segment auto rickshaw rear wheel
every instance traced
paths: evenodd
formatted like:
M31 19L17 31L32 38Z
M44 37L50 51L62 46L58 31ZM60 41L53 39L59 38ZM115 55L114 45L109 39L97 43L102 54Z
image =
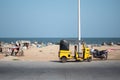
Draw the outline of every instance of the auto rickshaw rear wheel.
M61 59L62 63L64 63L68 60L67 59L64 55Z
M89 62L93 61L92 60L92 57L90 57L86 60Z

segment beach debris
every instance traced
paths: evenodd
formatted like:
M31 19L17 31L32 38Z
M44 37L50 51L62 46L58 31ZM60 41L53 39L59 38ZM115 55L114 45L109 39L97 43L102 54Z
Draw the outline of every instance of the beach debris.
M20 41L16 41L16 44L22 47L24 48L22 49L29 49L31 42L32 41L22 40L18 40Z
M39 51L42 52L42 50Z
M119 42L116 44L120 46L120 42Z
M47 46L43 43L32 43L31 46L34 47L41 48Z
M1 59L3 61L15 61L20 60L18 57L14 56L8 56Z
M114 44L115 43L112 42L108 43L108 45L113 46Z
M37 44L37 48L41 48L41 45L39 44Z
M48 41L47 46L52 45L54 44L50 42L49 43Z
M32 47L36 47L36 46L33 42L31 45Z
M101 44L92 44L93 47L101 47Z
M106 46L107 45L104 41L101 45Z

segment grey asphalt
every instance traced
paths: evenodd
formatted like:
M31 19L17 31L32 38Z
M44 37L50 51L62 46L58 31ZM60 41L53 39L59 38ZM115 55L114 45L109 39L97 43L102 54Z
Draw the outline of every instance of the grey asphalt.
M101 61L83 62L72 62L62 63L55 61L47 62L43 62L25 61L0 61L0 80L120 80L120 62L119 60L117 61Z

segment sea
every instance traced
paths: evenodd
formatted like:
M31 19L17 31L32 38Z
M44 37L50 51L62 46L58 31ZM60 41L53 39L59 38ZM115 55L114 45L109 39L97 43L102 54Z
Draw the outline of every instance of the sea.
M36 41L40 43L45 43L45 44L49 42L54 43L55 44L60 42L60 40L67 40L73 43L79 40L77 39L79 38L0 38L0 42L11 43L11 42L15 43L17 41L21 40L25 40L33 42L37 42ZM110 42L116 43L114 44L120 43L120 38L81 38L81 41L83 41L88 44L102 44L103 42L108 43L112 43Z

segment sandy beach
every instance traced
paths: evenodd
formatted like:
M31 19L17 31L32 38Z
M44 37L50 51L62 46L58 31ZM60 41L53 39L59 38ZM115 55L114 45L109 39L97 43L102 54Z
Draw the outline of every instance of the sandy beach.
M58 61L59 60L58 55L59 49L59 45L48 45L50 46L46 46L41 48L34 47L30 47L29 49L24 50L24 56L5 56L5 54L4 53L0 53L0 60L5 61L17 60L28 61ZM105 46L93 47L96 49L103 50L107 49L109 51L108 56L108 60L120 60L120 46L116 45L110 46L107 45ZM70 47L71 52L73 53L74 51L74 47L72 44ZM97 60L95 59L94 59L92 60Z

